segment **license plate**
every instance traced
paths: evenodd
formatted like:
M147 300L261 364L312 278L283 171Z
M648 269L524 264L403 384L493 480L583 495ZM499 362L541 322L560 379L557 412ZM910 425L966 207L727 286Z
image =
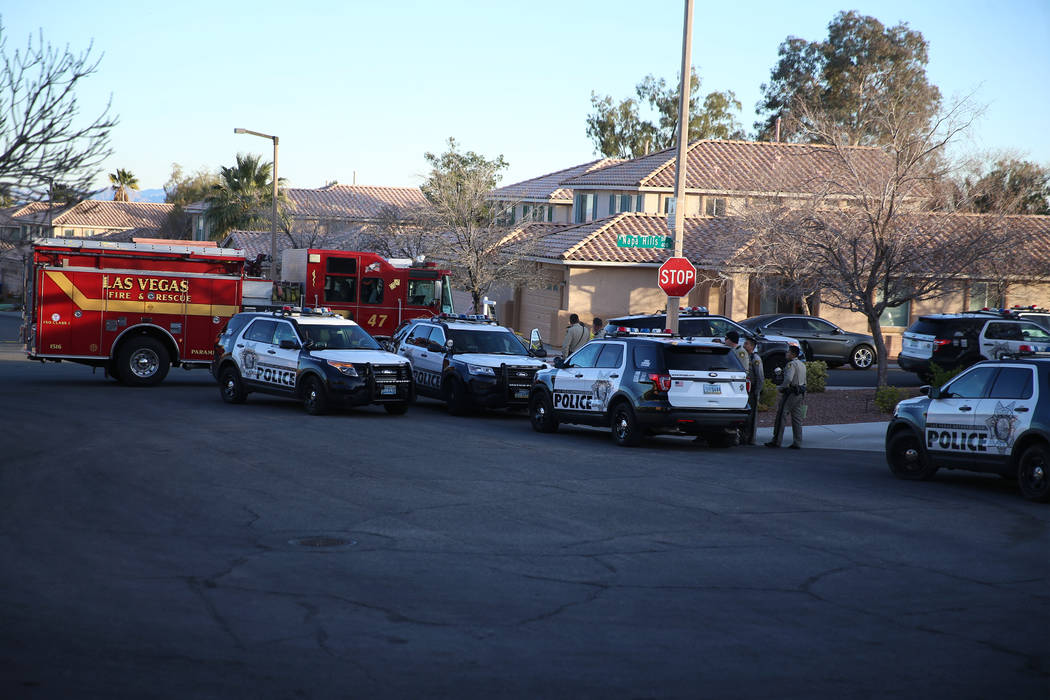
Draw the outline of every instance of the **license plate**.
M524 399L528 398L529 390L525 389L521 390L516 390L514 393L514 399Z
M722 394L722 388L720 384L713 384L709 383L703 385L703 394Z
M392 385L386 385L381 387L381 395L396 395L396 386Z

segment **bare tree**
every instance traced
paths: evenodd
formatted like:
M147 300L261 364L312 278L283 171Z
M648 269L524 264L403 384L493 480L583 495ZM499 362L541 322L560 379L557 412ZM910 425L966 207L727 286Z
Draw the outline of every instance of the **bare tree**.
M823 303L864 314L879 355L878 385L886 384L886 349L880 319L885 310L919 299L939 298L958 288L960 282L974 274L991 253L1013 244L1018 232L999 216L968 217L955 211L928 212L929 199L950 173L943 151L970 126L976 112L963 100L930 120L910 103L908 93L893 93L872 107L873 117L891 138L881 149L887 158L885 167L872 169L870 153L848 146L850 139L834 121L812 105L801 101L797 106L809 140L833 149L834 167L819 175L818 192L804 208L795 211L771 237L776 240L793 240L809 253L809 269L820 276Z
M0 190L42 196L48 191L48 180L61 180L75 190L87 191L105 158L111 154L109 136L118 119L110 114L110 104L92 121L81 120L76 94L79 83L96 72L101 58L93 56L93 44L77 55L66 48L61 51L44 42L42 31L34 42L31 36L24 49L8 53L6 33L0 24L0 168Z
M388 258L405 258L414 259L433 257L441 251L442 239L435 231L427 226L428 214L425 207L404 208L393 205L383 205L377 216L377 221L366 228L363 235L364 248Z
M423 228L438 240L433 255L451 266L456 284L471 293L474 311L481 311L483 296L496 286L514 286L529 281L532 265L527 261L537 240L528 234L530 227L514 229L507 221L507 205L490 200L489 193L497 186L501 171L507 166L502 156L489 160L472 151L460 152L454 139L449 139L447 152L439 155L428 153L424 155L432 169L421 189L431 206L421 211Z

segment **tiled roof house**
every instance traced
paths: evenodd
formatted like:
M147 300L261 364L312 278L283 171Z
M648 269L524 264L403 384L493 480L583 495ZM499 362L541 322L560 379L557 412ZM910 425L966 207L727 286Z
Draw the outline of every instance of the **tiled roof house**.
M47 203L33 203L16 213L10 215L10 220L20 226L20 239L52 237L89 237L101 234L138 228L161 229L174 205L161 203L85 200L70 206L48 208Z
M572 223L573 190L561 184L568 180L624 162L622 159L603 158L594 161L549 173L527 180L498 188L492 191L491 198L506 204L511 223L522 221L533 221L553 223Z

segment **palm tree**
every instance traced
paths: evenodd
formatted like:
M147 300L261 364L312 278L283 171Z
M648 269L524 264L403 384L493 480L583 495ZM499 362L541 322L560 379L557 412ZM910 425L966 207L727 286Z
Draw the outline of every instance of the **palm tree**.
M209 206L206 214L213 239L221 239L230 229L247 229L268 224L272 200L272 163L263 163L260 156L255 155L237 154L235 167L221 167L218 184L214 185L210 194L205 198ZM278 193L279 207L284 201L283 193ZM284 183L282 178L277 185Z
M115 187L113 200L125 202L129 201L128 189L139 190L139 184L136 177L128 170L118 168L115 173L109 173L109 180Z

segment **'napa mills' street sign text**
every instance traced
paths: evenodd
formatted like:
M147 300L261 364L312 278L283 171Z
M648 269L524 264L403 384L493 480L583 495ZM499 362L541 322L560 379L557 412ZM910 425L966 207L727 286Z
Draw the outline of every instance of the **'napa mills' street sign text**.
M617 247L634 248L663 249L670 249L674 246L673 238L669 236L622 234L617 237Z

